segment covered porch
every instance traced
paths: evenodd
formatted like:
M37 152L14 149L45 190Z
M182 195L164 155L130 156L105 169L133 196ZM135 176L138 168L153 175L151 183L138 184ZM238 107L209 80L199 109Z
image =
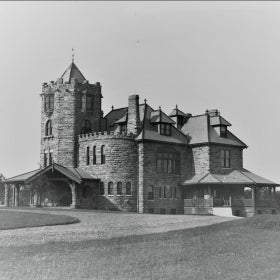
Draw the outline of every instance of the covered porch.
M189 180L185 181L182 187L184 203L184 214L212 214L231 216L229 215L248 217L258 214L274 214L279 213L279 202L276 193L276 187L279 185L244 169L242 170L236 170L232 171L226 175L214 174L209 173L202 175L196 175Z
M65 167L54 163L53 164L43 169L39 169L17 176L5 180L5 193L4 206L8 207L29 206L33 207L52 206L68 206L72 208L78 208L82 207L89 208L94 207L94 203L93 199L94 193L99 189L99 179L78 168Z

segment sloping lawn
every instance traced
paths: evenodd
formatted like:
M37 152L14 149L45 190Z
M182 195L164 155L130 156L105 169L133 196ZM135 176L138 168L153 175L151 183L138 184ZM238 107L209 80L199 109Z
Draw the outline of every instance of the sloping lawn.
M0 279L103 279L195 279L199 280L236 279L250 279L259 280L280 279L280 215L261 215L253 218L238 220L204 227L150 235L134 236L104 240L96 240L77 242L59 242L42 245L36 245L17 247L6 247L0 248Z
M27 212L29 213L23 212L12 211L6 210L0 210L0 230L11 229L30 227L57 225L76 223L80 221L76 218L72 217L63 215L54 215L37 213Z

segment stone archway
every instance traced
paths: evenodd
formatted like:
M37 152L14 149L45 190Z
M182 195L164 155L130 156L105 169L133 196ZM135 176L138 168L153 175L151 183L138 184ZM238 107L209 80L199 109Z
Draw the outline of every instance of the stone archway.
M66 180L54 180L50 181L42 187L42 194L41 205L44 206L52 207L57 206L66 206L70 207L70 206L72 202L72 193L71 188L69 184Z

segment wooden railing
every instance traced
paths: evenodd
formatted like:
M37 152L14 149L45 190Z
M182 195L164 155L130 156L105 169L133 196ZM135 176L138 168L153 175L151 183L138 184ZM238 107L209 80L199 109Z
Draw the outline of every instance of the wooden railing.
M206 198L208 199L200 198L194 198L192 199L184 199L184 207L212 207L227 206L232 207L230 206L237 207L253 207L254 205L260 207L275 207L280 206L278 201L276 199L266 200L261 200L257 199L254 201L253 199L237 198L231 198L228 200L214 198Z
M213 199L211 198L207 199L201 198L195 198L191 199L184 199L184 207L213 207Z

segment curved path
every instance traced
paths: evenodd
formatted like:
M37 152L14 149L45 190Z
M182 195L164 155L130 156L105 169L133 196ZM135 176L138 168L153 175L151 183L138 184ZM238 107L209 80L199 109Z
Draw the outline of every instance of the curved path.
M236 219L231 217L205 216L177 215L164 215L142 214L131 213L109 212L103 212L91 210L87 211L83 210L53 209L8 209L15 211L28 211L51 214L72 216L77 218L82 222L74 224L28 228L8 230L0 230L0 247L15 246L21 246L35 244L41 244L60 241L71 242L98 239L105 239L133 235L139 235L162 232L204 226Z

